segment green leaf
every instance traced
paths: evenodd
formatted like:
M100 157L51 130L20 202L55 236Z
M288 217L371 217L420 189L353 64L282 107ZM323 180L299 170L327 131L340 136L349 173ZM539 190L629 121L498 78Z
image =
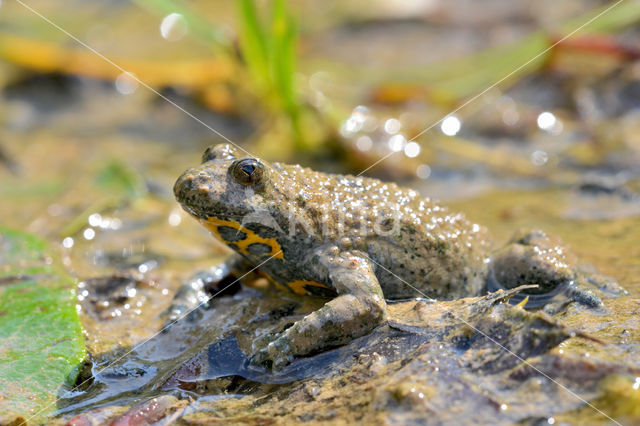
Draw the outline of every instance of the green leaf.
M81 326L75 307L75 282L57 262L44 241L32 235L0 227L0 423L10 422L16 419L27 419L33 416L37 422L55 410L59 393L74 382L80 365L85 355L85 350Z

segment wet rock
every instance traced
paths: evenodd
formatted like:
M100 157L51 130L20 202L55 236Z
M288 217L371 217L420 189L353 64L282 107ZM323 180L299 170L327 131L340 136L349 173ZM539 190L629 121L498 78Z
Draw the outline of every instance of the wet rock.
M169 410L176 411L179 407L187 405L183 402L178 404L178 399L172 396L165 395L159 397L153 398L132 408L111 423L112 426L131 426L146 425L158 422L158 421L167 417Z
M88 411L71 418L63 424L66 426L90 426L98 424L104 424L119 414L123 413L126 409L125 407L113 406L109 406Z
M147 362L144 384L126 388L128 381L118 380L124 398L128 395L190 394L187 408L177 416L185 423L221 422L259 424L284 424L309 422L381 423L481 422L499 424L536 421L542 412L552 415L580 410L586 401L593 401L605 395L601 383L614 375L631 380L638 370L620 362L581 357L579 349L559 351L557 345L572 342L575 347L597 347L605 345L589 334L560 323L557 318L540 311L533 312L508 304L509 299L523 287L479 297L442 302L419 300L389 304L390 320L369 334L338 348L296 360L276 374L249 364L247 355L267 334L276 332L315 307L302 297L289 300L247 289L214 302L197 323L178 324L160 337L156 345L174 341L185 333L196 335L207 329L207 336L160 362L137 351L138 363ZM91 407L76 397L77 410ZM103 375L97 380L103 384L110 376ZM93 392L94 404L100 403L97 392ZM118 401L117 394L110 394L111 401Z
M145 287L145 283L138 278L131 275L113 275L111 276L99 277L88 279L78 284L78 299L82 307L88 314L101 321L112 319L120 315L123 309L128 309L136 304L136 299L140 297L138 293L139 289Z

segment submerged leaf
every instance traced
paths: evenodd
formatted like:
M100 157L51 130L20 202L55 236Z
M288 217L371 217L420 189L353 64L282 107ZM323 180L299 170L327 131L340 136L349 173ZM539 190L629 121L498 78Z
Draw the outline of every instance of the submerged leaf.
M10 422L19 418L28 419L33 416L39 418L55 409L55 402L63 386L72 384L77 374L79 364L84 357L85 351L81 327L75 307L74 281L54 262L43 241L32 235L0 228L0 343L0 422Z

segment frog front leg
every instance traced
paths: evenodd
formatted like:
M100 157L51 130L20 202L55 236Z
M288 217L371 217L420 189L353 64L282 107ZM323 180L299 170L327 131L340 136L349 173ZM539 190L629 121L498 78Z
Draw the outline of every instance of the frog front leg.
M367 334L387 319L386 303L379 283L374 273L373 265L365 254L357 251L341 252L335 247L331 247L326 250L321 250L314 256L316 268L320 269L338 293L338 297L326 303L323 307L299 320L280 334L277 338L255 354L250 361L254 364L262 365L268 368L278 369L292 361L295 357L321 351L331 347L345 344L356 338Z
M234 254L223 262L208 269L199 272L192 276L183 284L179 288L175 294L172 303L165 312L166 318L163 331L172 324L185 316L191 320L197 319L199 314L198 307L208 307L210 299L217 296L229 294L239 286L239 278L251 271L252 265L239 254Z

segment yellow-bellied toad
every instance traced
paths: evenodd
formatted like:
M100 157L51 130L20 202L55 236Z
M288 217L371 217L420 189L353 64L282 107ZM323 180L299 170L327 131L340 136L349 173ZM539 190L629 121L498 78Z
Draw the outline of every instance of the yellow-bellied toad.
M450 299L478 295L492 288L534 283L540 286L539 293L547 294L570 288L574 299L591 306L598 306L601 302L593 293L573 288L578 276L563 249L540 231L521 233L504 249L490 257L490 245L484 228L420 195L416 191L374 179L317 172L297 165L272 164L253 158L243 158L231 145L217 145L206 150L201 165L185 172L176 182L174 192L182 207L237 253L227 262L214 270L218 282L233 272L238 276L257 267L280 286L296 293L332 297L322 308L297 321L251 357L254 363L277 367L292 361L294 357L308 354L346 343L369 332L386 320L386 300L419 297ZM179 297L172 311L172 319L207 296L200 294L195 297Z

